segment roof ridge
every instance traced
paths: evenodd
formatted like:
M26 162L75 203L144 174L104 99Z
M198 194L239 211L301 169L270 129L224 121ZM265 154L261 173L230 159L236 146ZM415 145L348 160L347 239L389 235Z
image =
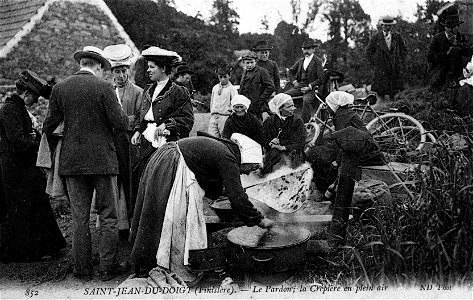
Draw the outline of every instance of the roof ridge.
M36 13L34 13L30 19L30 21L23 25L19 31L6 43L4 47L0 49L0 58L4 57L18 44L21 39L33 29L37 22L39 22L53 0L37 0L40 1L44 1L44 3L38 8Z

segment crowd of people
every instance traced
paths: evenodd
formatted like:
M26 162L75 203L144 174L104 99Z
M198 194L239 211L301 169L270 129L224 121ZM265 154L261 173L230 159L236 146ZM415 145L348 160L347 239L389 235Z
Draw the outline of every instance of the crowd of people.
M240 175L256 172L261 176L271 173L278 164L286 164L295 169L307 160L314 170L316 187L322 192L336 181L338 187L333 203L333 216L327 250L343 244L355 182L361 178L360 164L384 164L382 154L357 114L351 109L354 99L350 93L336 91L319 98L318 89L325 83L324 62L316 54L317 43L307 39L302 45L303 56L289 69L289 77L294 87L285 93L280 93L278 64L268 58L272 47L263 39L238 59L239 71L229 64L220 66L214 71L218 82L212 89L210 105L210 119L207 132L190 137L190 132L194 125L192 70L176 52L146 44L137 60L127 44L111 45L103 49L88 45L73 55L79 66L79 71L52 87L31 70L23 71L16 83L16 92L7 99L0 111L0 187L2 195L0 215L0 260L5 261L32 261L59 254L66 244L52 213L46 186L56 181L70 202L73 226L72 253L74 260L74 277L89 281L93 275L91 236L89 225L91 209L96 210L99 221L100 280L107 281L128 270L131 264L117 261L119 236L127 237L133 246L130 259L138 276L146 276L156 266L175 274L192 286L200 277L188 267L189 249L207 249L207 235L203 210L203 198L218 199L224 192L239 219L248 226L271 227L275 224L254 207L241 184ZM463 56L471 56L471 48L463 49L458 31L459 20L453 13L442 20L446 30L433 37L428 56L432 72L432 86L448 85L462 77L459 103L468 107L472 96L473 61L464 69ZM385 16L380 22L382 30L371 38L367 51L374 73L372 88L377 93L380 102L389 101L403 88L402 67L407 51L403 38L392 30L397 20ZM331 137L312 147L307 147L305 125L322 102L332 117L336 132ZM26 108L37 102L40 96L49 99L48 113L43 125L43 134L35 131ZM48 176L41 172L39 159L50 159ZM114 83L103 80L104 72L110 70ZM134 84L131 79L131 67L135 69Z

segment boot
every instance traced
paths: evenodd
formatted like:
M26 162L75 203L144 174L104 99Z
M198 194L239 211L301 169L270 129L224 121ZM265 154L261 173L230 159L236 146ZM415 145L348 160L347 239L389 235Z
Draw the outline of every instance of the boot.
M346 231L349 218L349 214L354 190L355 182L351 177L344 176L340 176L339 179L337 192L333 208L333 215L332 220L329 231L329 239L328 241L330 246L335 248L345 244L346 235Z

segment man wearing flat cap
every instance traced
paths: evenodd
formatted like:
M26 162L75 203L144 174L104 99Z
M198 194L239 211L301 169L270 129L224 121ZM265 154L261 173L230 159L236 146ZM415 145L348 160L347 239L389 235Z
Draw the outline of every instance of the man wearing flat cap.
M273 81L275 88L275 93L278 93L280 86L280 79L278 66L275 61L269 59L270 50L274 48L269 45L266 40L260 40L255 44L251 50L255 52L258 58L257 61L257 65L267 70Z
M318 109L319 103L315 98L315 93L319 86L323 85L323 61L315 55L315 50L317 46L314 40L310 39L303 42L302 49L304 57L299 59L289 70L288 74L290 79L294 86L294 87L285 93L293 97L302 96L302 101L298 99L293 100L296 107L295 114L302 118L305 124L311 119L312 111Z
M118 178L119 194L118 209L119 227L120 233L126 235L129 231L129 219L131 219L133 212L131 197L131 172L132 166L139 160L139 147L135 145L131 145L130 141L134 130L135 120L138 120L142 103L143 89L132 83L129 78L130 67L133 62L134 55L131 48L125 44L106 46L103 51L105 56L111 63L111 72L113 77L115 92L122 108L128 116L128 127L126 132L120 131L114 134L120 171Z
M47 135L50 142L54 137L53 132L60 123L64 121L64 134L59 166L59 173L65 177L67 189L70 201L73 224L73 242L74 274L78 279L91 280L93 272L91 236L89 228L89 223L92 195L95 188L100 225L100 238L99 245L100 267L100 278L104 281L110 280L123 270L117 262L117 252L119 235L117 221L117 203L118 199L117 178L119 168L113 134L114 131L126 131L128 123L127 117L118 100L112 84L102 79L104 70L111 68L110 62L105 58L101 49L91 46L86 46L83 50L75 52L74 58L80 65L80 70L54 86L50 99L48 114L43 126L43 130Z
M393 101L396 94L400 91L404 89L404 85L403 72L407 50L404 40L400 34L393 31L393 27L397 22L392 16L385 16L380 19L381 30L372 37L366 50L366 56L370 64L371 69L373 70L372 75L371 90L377 93L377 101L376 105L383 104L387 95L389 97L389 101Z
M262 112L269 111L268 104L271 96L275 91L274 83L269 74L265 69L256 65L257 55L252 51L245 51L242 56L242 61L245 69L241 79L239 93L252 101L248 111L262 121Z

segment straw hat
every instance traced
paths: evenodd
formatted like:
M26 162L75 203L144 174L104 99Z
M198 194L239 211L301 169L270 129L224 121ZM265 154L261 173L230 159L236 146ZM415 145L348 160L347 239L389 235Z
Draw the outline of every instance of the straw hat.
M110 69L111 65L110 63L104 55L102 50L99 48L92 46L84 46L83 50L75 52L73 56L74 56L75 61L76 60L79 64L81 59L87 57L92 58L100 62L103 66L105 70L106 70Z
M132 50L128 45L124 44L116 44L118 45L113 45L105 47L103 51L104 56L109 60L111 64L111 68L121 66L125 66L129 67L132 65L134 56Z

